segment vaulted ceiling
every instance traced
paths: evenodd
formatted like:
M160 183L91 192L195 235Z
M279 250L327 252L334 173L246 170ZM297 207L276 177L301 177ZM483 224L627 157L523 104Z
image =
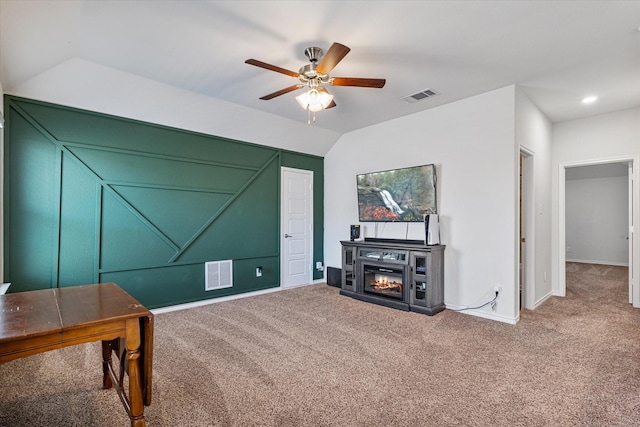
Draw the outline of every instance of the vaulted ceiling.
M338 107L319 112L314 126L340 134L510 85L520 85L536 105L554 122L563 121L640 106L640 1L234 1L31 1L1 0L0 5L0 81L5 93L20 93L20 87L65 63L74 64L77 59L284 118L293 126L306 125L307 113L295 102L296 91L265 101L258 98L298 82L293 77L245 64L246 59L253 58L294 71L308 63L303 50L315 45L325 50L335 41L350 47L351 51L331 72L336 76L386 78L386 85L381 89L328 86ZM401 98L429 88L439 95L410 104ZM592 105L582 105L581 98L594 93L600 98Z

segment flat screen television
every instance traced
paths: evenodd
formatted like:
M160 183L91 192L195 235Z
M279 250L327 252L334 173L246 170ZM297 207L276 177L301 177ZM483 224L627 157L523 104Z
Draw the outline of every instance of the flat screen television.
M436 197L436 172L434 164L424 165L357 175L357 187L359 222L422 222L425 214L437 214Z

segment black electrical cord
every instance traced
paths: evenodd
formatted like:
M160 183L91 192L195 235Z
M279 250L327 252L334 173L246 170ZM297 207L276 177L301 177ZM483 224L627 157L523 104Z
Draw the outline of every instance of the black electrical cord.
M478 309L494 303L496 302L499 295L499 291L495 291L495 297L491 300L481 305L474 307L467 307L460 309L446 309L453 311L463 311L473 309Z

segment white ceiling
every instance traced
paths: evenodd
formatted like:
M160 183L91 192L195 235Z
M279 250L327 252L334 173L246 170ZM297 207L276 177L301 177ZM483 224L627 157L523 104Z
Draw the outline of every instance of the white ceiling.
M349 46L352 50L333 71L331 76L387 78L385 88L329 87L338 107L318 113L316 126L340 134L513 84L521 85L533 102L554 122L563 121L640 106L640 1L240 1L44 1L0 0L0 82L6 94L63 63L81 60L289 119L292 124L306 123L307 116L294 99L298 91L264 102L259 97L296 83L297 79L245 64L246 59L253 58L295 71L307 63L303 49L313 45L327 50L333 41ZM411 105L400 99L429 87L441 95ZM585 107L579 100L588 93L600 95L596 103Z

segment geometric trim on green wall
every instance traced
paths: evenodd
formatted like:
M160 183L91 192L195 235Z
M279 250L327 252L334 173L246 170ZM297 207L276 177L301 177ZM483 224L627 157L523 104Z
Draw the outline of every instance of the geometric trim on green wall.
M173 254L167 260L167 264L175 263L204 232L226 211L261 174L268 167L280 157L277 151L258 167L184 157L165 155L137 150L97 146L89 144L59 140L42 126L18 105L13 104L12 108L17 112L59 150L57 161L61 170L63 157L70 159L96 180L102 193L100 200L106 194L114 198L172 250ZM183 163L190 167L194 165L215 166L238 172L245 171L244 181L236 188L211 188L162 184L150 182L126 181L114 181L104 178L105 174L92 164L92 152L101 152L103 157L106 153L111 155L122 156L135 156L137 161L145 159L175 163ZM177 242L166 233L146 215L139 210L131 196L127 197L127 188L137 188L145 190L163 190L196 192L214 195L227 195L226 200L207 218L196 229L184 242ZM111 270L99 268L100 274ZM96 231L102 229L98 223ZM53 272L53 278L57 277L57 272ZM55 187L60 188L59 181ZM57 261L52 264L57 266Z
M145 305L159 307L276 287L280 285L280 166L314 171L314 235L313 264L323 260L323 161L321 157L208 135L6 95L4 99L7 120L5 129L4 190L4 241L5 279L13 282L13 292L115 281ZM234 288L204 291L204 262L233 259ZM313 270L313 279L323 278L322 271ZM262 267L263 276L256 276L257 265Z

